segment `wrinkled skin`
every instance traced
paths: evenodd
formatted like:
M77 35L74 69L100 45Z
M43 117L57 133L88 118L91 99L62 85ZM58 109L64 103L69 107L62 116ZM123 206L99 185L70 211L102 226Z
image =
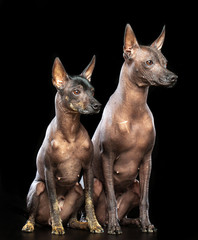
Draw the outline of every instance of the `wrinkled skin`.
M124 225L134 223L140 226L143 232L153 232L157 229L151 224L149 217L149 202L148 197L149 181L151 170L151 156L155 141L155 128L152 114L147 104L148 89L150 85L172 87L176 82L177 76L166 68L167 61L160 51L163 44L165 33L165 28L154 43L150 46L139 46L136 38L130 25L126 26L124 41L124 55L125 61L121 70L118 86L106 105L100 122L92 138L94 146L94 160L93 164L95 181L94 182L94 200L96 207L96 214L97 218L101 224L108 223L108 234L122 234L119 222ZM130 219L126 218L129 211L139 205L139 219ZM136 179L139 174L139 181Z
M70 77L67 74L62 64L58 58L55 59L52 71L53 80L52 81L57 90L55 101L55 105L56 115L49 125L47 129L45 137L37 156L37 171L36 176L30 188L27 198L27 207L29 211L29 218L21 231L30 232L34 231L35 222L41 224L50 224L52 227L52 234L61 235L66 234L62 223L69 223L71 228L88 229L94 233L101 233L103 230L96 218L94 210L92 197L93 185L93 174L91 165L93 156L93 146L87 132L80 122L80 114L89 114L98 113L101 105L93 96L94 89L90 83L91 76L95 63L95 56L80 76ZM85 205L87 222L82 223L77 220L77 213L85 199ZM82 174L85 188L84 190L79 182Z

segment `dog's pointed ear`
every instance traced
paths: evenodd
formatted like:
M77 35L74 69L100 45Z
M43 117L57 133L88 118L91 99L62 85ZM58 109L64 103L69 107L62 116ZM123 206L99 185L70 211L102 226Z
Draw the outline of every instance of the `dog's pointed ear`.
M130 25L131 24L127 24L125 28L124 41L123 51L123 55L125 59L125 60L128 59L134 58L133 57L135 53L135 49L136 51L139 47L139 45L135 35Z
M91 82L91 78L95 65L96 60L96 56L95 55L93 56L91 61L88 65L80 75L80 76L84 77L90 82Z
M151 45L153 47L158 48L156 49L161 50L162 47L164 42L165 36L165 24L160 35Z
M54 61L54 63L52 69L52 82L55 87L59 90L64 88L65 85L69 78L65 70L65 69L60 60L57 56Z

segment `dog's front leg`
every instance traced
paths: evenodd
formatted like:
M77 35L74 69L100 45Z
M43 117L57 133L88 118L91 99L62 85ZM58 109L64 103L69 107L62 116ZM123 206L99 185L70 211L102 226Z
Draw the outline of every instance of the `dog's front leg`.
M117 205L114 188L113 171L113 166L115 157L114 154L108 154L104 153L100 156L102 156L102 160L103 170L105 182L105 188L107 196L108 216L108 234L120 234L122 233L121 228L118 221L117 206Z
M90 232L95 233L100 233L104 232L103 228L101 227L96 218L94 209L93 200L93 172L91 164L90 165L88 168L84 169L84 176L83 174L85 189L85 202L86 218L88 222L88 227L89 225Z
M45 177L47 190L50 204L50 212L52 224L52 234L61 235L66 234L62 225L62 221L60 216L59 207L56 194L56 190L55 185L53 173L51 167L49 163L48 163L45 169Z
M149 190L149 182L151 170L151 154L148 154L143 160L140 166L139 174L140 178L140 195L141 193L140 200L140 219L142 232L152 232L156 231L155 227L151 223L149 217L149 198L148 194Z

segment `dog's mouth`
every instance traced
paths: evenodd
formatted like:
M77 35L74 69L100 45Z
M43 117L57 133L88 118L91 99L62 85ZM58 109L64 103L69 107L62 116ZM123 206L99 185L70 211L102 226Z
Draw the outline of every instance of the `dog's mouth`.
M173 81L175 82L170 83L167 87L167 88L171 88L174 87L177 82L177 80Z
M170 80L159 79L159 83L158 84L159 86L163 86L168 88L172 88L176 83L177 82L177 78L174 78Z

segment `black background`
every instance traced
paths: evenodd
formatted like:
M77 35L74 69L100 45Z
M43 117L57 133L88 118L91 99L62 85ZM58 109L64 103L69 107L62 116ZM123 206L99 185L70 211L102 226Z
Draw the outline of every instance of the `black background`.
M153 167L150 184L150 218L164 237L171 232L180 233L186 239L195 239L197 223L197 147L196 100L197 95L196 56L196 43L197 32L195 26L196 14L193 10L197 7L186 3L172 4L167 2L155 4L154 2L141 2L137 5L133 2L117 1L113 3L90 2L90 4L65 1L30 0L26 1L6 1L0 0L0 54L1 114L1 144L0 181L2 216L6 215L8 210L17 212L22 215L25 208L25 198L36 171L35 162L36 155L45 133L46 128L54 115L54 98L56 91L51 82L51 70L54 59L57 55L64 65L68 74L80 74L91 60L92 56L96 54L96 66L92 78L92 83L96 90L95 97L104 105L117 86L120 71L123 61L122 52L125 24L130 23L140 44L149 45L158 37L164 24L166 27L166 38L162 50L168 61L168 68L179 76L177 85L173 89L159 88L150 88L148 103L154 115L157 134L156 145L153 154ZM82 122L92 136L101 117L102 111L99 115L89 116L82 116Z

